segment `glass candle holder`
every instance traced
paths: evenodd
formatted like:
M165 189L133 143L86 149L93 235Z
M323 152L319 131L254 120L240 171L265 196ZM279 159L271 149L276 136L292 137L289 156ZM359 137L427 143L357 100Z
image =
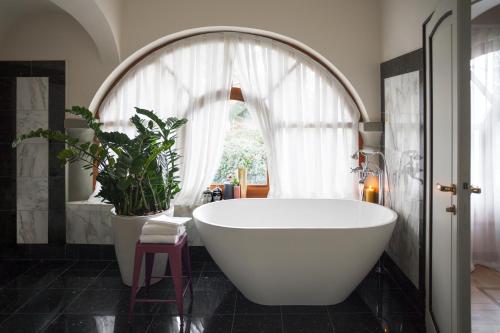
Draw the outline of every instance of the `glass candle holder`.
M370 187L365 188L365 201L367 202L374 203L378 203L378 191L374 188L372 186L368 186Z

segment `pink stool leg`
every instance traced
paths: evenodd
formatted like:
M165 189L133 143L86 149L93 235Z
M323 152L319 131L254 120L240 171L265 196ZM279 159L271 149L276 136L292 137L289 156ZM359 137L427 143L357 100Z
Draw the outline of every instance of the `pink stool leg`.
M129 307L128 322L130 323L132 319L132 314L133 308L135 304L136 298L137 293L139 289L139 279L141 270L143 253L141 245L138 242L136 245L134 266L133 279L133 281L131 291L131 297Z
M145 278L146 294L149 295L150 286L151 282L151 278L154 261L155 254L153 253L146 253L145 256Z
M183 293L182 270L182 249L176 248L169 257L171 270L173 279L175 292L176 296L176 301L181 321L183 320L183 314L184 310L183 305Z
M190 254L189 247L187 243L187 241L183 249L183 258L187 268L189 281L189 287L190 291L191 301L193 300L193 296L192 277L192 271Z

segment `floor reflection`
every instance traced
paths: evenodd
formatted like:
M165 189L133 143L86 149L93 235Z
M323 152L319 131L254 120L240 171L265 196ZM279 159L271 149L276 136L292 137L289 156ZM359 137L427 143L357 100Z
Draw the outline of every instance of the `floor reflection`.
M121 283L120 273L115 262L83 261L36 261L0 260L0 332L31 332L112 333L116 332L221 333L280 333L305 332L309 333L396 332L417 333L425 331L423 317L402 289L384 268L380 274L373 270L350 296L342 303L329 306L263 306L252 302L245 298L224 275L209 257L193 258L194 274L194 298L192 302L186 296L183 322L180 318L175 303L163 304L138 303L135 307L132 324L128 324L127 317L130 294L129 288ZM166 279L152 286L150 296L156 298L172 298L174 294L171 279Z

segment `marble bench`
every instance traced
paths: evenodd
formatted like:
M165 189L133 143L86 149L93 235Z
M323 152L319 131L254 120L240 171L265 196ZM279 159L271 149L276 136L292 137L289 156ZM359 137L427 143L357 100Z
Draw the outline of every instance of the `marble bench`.
M111 224L111 213L112 205L93 201L74 201L66 203L66 237L67 243L74 244L113 244L113 236ZM202 245L202 243L193 220L189 221L186 227L189 238L189 244L196 246ZM192 216L192 211L198 206L175 206L174 213L175 216Z
M113 206L110 204L85 201L66 202L66 237L67 243L78 244L113 244L113 235L111 225L111 210Z

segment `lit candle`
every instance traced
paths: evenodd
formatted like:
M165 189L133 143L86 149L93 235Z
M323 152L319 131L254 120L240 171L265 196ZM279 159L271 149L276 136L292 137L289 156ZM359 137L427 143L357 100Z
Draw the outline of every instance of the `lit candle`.
M367 202L374 203L378 203L377 196L378 193L377 192L372 186L369 186L369 187L365 189L365 201Z

